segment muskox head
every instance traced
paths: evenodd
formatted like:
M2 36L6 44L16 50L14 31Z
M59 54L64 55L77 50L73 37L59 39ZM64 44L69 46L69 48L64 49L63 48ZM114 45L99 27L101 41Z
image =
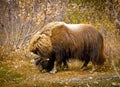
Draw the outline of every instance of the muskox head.
M50 62L50 59L48 58L40 57L42 58L39 57L34 59L34 63L38 68L40 71L44 71L48 72L52 70L54 63Z

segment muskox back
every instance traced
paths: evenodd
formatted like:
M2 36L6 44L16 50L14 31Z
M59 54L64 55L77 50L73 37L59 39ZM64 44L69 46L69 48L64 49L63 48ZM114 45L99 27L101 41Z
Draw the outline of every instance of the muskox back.
M51 40L53 48L53 52L55 52L55 54L61 58L78 58L83 61L91 61L95 64L102 64L104 63L103 50L103 38L101 34L92 26L88 24L64 24L64 26L63 26L59 29L54 29L54 32L53 30Z

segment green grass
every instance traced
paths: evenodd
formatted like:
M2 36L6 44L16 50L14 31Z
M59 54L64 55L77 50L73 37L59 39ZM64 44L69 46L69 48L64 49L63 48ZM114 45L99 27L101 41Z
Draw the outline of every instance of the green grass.
M10 70L7 65L2 65L1 63L0 70L0 77L4 77L2 76L6 75L6 73Z
M22 75L21 75L15 71L12 71L12 68L8 67L8 65L4 64L3 63L0 67L0 87L13 87L17 85L21 80Z

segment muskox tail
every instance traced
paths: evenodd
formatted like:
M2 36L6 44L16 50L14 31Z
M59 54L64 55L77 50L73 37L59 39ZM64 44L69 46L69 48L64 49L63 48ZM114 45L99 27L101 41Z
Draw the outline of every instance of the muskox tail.
M99 47L99 52L98 56L99 56L97 63L99 65L103 65L106 60L104 54L104 47L103 38L100 34L101 38L100 44L101 43Z
M99 61L96 63L99 65L103 65L106 59L105 58L103 52L99 54Z

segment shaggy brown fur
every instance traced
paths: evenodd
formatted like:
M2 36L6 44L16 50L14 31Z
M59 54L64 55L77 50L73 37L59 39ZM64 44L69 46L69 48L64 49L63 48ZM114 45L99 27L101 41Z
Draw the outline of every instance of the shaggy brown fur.
M50 38L52 35L52 31L54 28L58 28L63 25L63 22L57 23L59 22L54 22L50 23L44 27L41 29L43 30L41 30L34 35L31 40L28 48L30 52L32 52L39 55L41 54L41 56L44 55L46 56L47 53L48 55L50 51L51 52L53 48L52 47L51 38Z
M49 58L49 61L47 65L49 67L45 68L47 69L51 66L55 66L54 63L55 59L57 63L56 66L56 68L58 71L61 66L62 62L66 65L66 60L72 58L77 58L84 62L82 68L87 66L90 60L91 61L93 65L101 65L103 64L105 60L103 54L103 38L101 34L91 25L87 24L67 24L63 22L54 22L50 23L44 27L43 27L42 31L35 34L31 40L29 47L29 50L34 53L43 57L43 60Z

